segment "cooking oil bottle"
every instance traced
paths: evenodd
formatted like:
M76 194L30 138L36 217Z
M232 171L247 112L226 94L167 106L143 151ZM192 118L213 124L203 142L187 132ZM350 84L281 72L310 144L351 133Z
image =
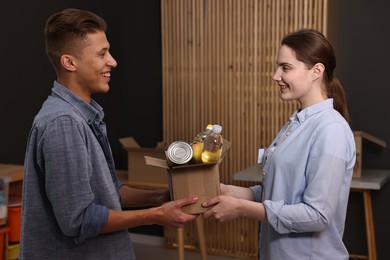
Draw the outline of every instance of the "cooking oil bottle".
M203 142L207 136L210 132L213 127L213 125L212 124L208 124L206 128L202 131L197 134L194 138L192 143L201 142Z
M193 158L195 163L202 163L201 156L203 149L203 142L210 132L213 126L212 124L208 124L206 128L202 131L197 134L194 138L193 142L191 144L193 151Z
M222 126L215 124L214 124L212 129L209 134L204 141L203 151L201 155L201 159L203 163L207 164L210 163L214 163L219 161L221 157L222 151L223 142L223 138L221 134L222 130Z

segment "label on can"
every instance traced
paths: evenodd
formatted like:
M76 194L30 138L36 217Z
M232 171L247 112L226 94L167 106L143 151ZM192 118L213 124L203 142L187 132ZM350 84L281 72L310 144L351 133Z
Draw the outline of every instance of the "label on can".
M193 151L191 145L183 141L176 141L172 143L168 146L167 152L167 156L169 161L175 164L185 164L189 162L193 157Z

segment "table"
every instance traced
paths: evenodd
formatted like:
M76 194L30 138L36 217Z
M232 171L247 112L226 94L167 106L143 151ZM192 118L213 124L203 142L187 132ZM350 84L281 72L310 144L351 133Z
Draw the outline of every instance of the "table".
M353 178L351 184L351 192L361 192L363 195L363 199L365 215L366 235L367 239L368 251L368 256L362 255L350 254L350 258L355 259L362 259L377 260L376 244L375 239L374 221L372 207L371 190L380 190L390 178L390 170L362 169L362 173L360 178ZM250 181L260 183L262 180L261 164L255 164L255 165L234 174L233 177L234 180L243 181Z
M361 178L352 178L351 189L352 192L361 192L363 195L363 199L365 215L366 234L367 240L368 252L368 256L356 255L352 254L349 256L353 259L362 259L377 260L376 244L375 240L374 223L372 207L371 190L380 190L383 186L390 178L390 170L385 170L363 169Z

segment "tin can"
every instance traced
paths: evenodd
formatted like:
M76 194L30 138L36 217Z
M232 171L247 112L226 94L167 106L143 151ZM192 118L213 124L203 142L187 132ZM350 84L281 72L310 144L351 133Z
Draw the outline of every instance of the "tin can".
M179 165L188 163L193 157L193 151L191 145L183 141L176 141L172 143L168 146L167 153L167 157L170 162L174 164L178 164Z

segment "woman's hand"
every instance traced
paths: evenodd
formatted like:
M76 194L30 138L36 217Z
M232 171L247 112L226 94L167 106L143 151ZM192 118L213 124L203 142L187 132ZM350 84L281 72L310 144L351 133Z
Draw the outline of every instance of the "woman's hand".
M242 200L229 196L224 195L220 195L207 201L201 204L204 207L212 207L208 211L203 213L203 217L207 218L211 217L221 222L235 219L242 216ZM221 192L222 194L222 189Z
M202 214L206 218L213 218L221 222L235 219L239 217L247 217L255 219L263 222L267 222L267 218L265 208L263 204L254 201L253 193L251 192L249 188L245 188L231 185L227 185L221 184L221 195L213 198L202 203L202 207L210 209Z

